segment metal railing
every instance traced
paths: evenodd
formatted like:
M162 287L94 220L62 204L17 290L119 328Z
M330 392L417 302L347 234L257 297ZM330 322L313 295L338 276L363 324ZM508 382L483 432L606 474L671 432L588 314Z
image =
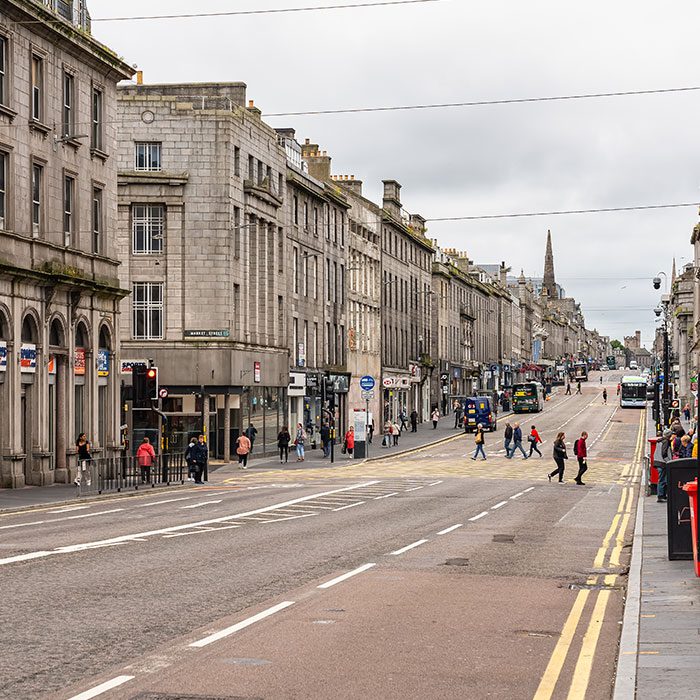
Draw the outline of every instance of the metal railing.
M135 456L125 456L87 460L79 463L75 481L78 496L136 490L180 483L184 483L188 475L188 469L182 453L164 453L157 456L151 466L141 465Z

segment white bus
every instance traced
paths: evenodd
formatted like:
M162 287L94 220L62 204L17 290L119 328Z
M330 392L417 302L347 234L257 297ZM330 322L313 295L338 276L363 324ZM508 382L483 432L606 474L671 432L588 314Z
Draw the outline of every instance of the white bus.
M642 408L646 408L646 398L647 384L646 379L640 376L624 376L621 381L620 403L620 407Z

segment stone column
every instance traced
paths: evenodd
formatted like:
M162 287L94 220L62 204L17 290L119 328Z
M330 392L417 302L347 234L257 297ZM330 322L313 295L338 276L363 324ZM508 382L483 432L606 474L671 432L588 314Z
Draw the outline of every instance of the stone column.
M66 373L68 369L67 357L63 355L55 355L56 371L56 482L61 483L68 483L67 461L66 450L67 442L66 437L68 428L67 415L66 386Z
M231 444L230 437L231 423L230 419L231 397L228 391L225 395L224 404L224 461L227 463L231 461Z

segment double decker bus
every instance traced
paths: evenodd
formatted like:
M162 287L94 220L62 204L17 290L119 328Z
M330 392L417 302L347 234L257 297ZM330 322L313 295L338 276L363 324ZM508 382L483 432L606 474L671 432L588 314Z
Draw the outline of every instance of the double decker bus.
M542 411L544 407L544 390L541 383L532 381L513 385L513 413L534 413Z
M620 402L620 407L625 408L629 407L634 408L645 408L647 399L647 382L642 376L624 376L621 381Z
M580 361L576 361L573 366L573 381L588 381L588 366L586 362Z

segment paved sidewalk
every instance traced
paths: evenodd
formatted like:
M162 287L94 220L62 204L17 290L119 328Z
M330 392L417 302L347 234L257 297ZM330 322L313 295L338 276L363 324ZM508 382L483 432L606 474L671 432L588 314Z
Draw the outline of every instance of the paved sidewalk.
M667 505L656 501L656 495L644 497L644 480L640 491L621 640L614 696L614 700L629 700L636 697L642 700L666 700L670 697L696 697L700 686L700 580L695 575L692 561L668 561ZM653 431L653 423L649 420L649 431Z

